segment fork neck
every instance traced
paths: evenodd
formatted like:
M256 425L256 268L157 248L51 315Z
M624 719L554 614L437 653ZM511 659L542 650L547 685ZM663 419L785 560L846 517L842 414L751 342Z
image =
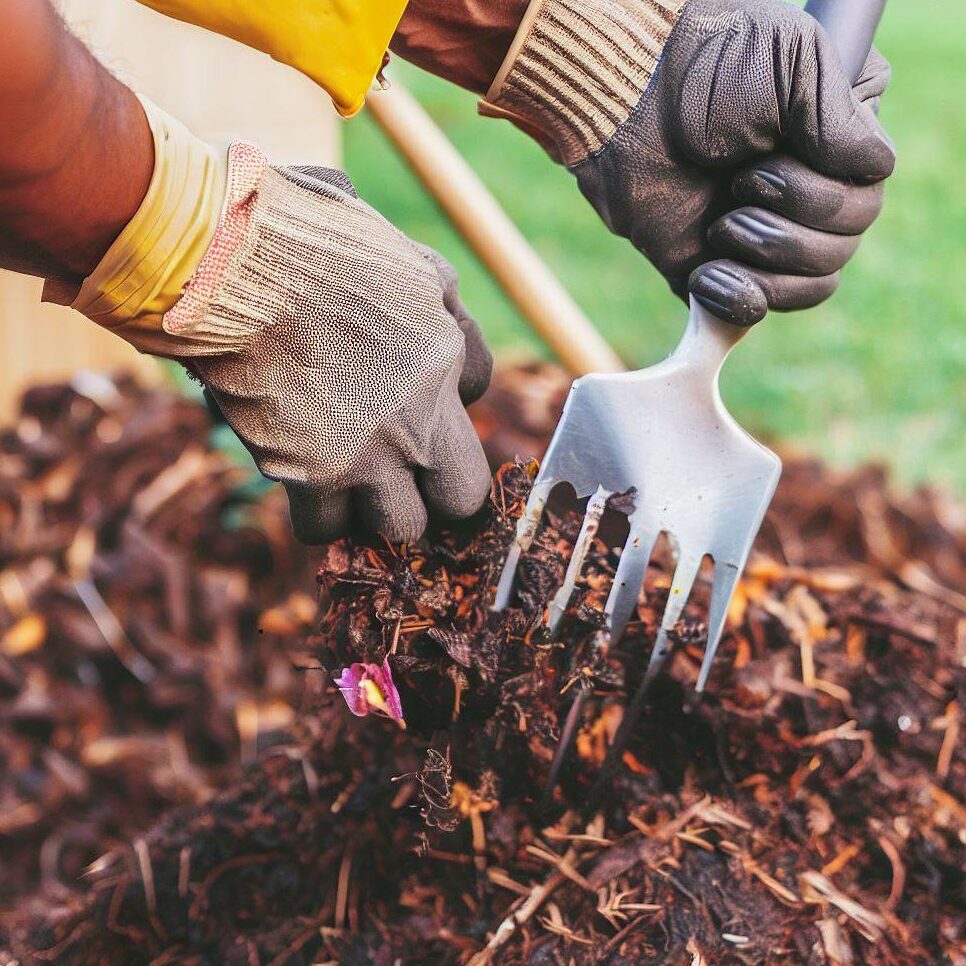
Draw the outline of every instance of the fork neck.
M724 363L733 348L748 333L748 328L731 324L720 319L707 310L692 296L690 300L690 311L688 323L680 341L670 356L670 360L690 369L712 378L717 378Z

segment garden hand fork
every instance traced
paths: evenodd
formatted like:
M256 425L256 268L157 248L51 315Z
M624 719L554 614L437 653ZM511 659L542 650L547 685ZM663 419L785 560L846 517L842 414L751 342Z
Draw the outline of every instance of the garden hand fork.
M718 319L692 298L688 325L676 350L662 363L640 372L587 375L575 382L535 483L498 586L494 608L501 611L508 604L519 559L533 542L548 496L558 482L571 482L579 497L591 497L563 584L550 606L549 627L553 633L566 608L610 495L633 491L634 507L629 516L630 533L622 551L605 610L604 636L613 644L620 637L635 608L655 543L662 532L670 534L678 555L667 605L642 686L632 704L639 709L648 685L669 651L670 633L682 614L705 555L712 557L713 575L707 644L696 688L703 691L722 634L729 603L780 477L781 460L744 431L724 408L717 383L725 358L747 330ZM822 24L836 46L845 69L856 81L868 56L886 0L809 0L805 9ZM630 708L625 720L636 716Z
M534 540L549 494L560 481L570 482L579 497L591 497L563 584L550 606L550 631L555 631L569 601L609 496L633 490L633 509L629 515L630 532L622 551L605 609L605 635L613 642L619 639L634 610L654 547L662 531L672 535L677 551L677 564L660 630L651 655L648 675L653 675L670 647L669 634L679 619L706 553L713 559L714 571L707 647L697 686L703 690L722 630L728 605L780 476L779 458L747 434L725 410L718 388L718 376L727 355L748 330L720 320L692 299L688 326L675 352L664 362L639 372L587 375L574 383L561 419L538 474L498 586L495 607L500 611L508 604L518 561Z

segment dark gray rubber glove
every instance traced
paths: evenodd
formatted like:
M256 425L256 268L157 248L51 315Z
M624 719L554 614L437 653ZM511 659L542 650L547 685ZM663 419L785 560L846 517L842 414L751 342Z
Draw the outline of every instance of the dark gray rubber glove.
M508 116L543 141L575 174L582 190L612 230L628 239L650 259L681 298L690 290L715 314L744 326L760 320L768 309L803 309L824 300L836 289L840 271L881 208L881 183L894 169L894 151L874 115L890 74L884 58L873 53L854 91L823 28L799 8L780 0L536 0L483 111Z
M282 482L288 492L293 528L302 542L320 543L360 526L401 542L420 537L430 511L448 517L464 517L478 510L488 493L491 474L464 406L482 395L488 384L492 361L478 329L459 299L455 272L438 254L411 241L359 199L344 173L317 168L273 168L255 147L236 143L229 154L227 204L211 246L177 304L163 318L168 355L184 363L203 382L265 476Z

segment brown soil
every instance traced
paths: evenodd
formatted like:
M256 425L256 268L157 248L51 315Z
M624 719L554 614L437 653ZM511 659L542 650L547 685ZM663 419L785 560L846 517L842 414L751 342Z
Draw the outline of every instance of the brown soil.
M237 508L234 472L206 447L204 413L190 404L123 386L113 408L64 388L39 391L0 448L0 511L10 523L0 549L0 586L39 584L0 596L0 762L1 899L11 910L0 963L294 965L321 963L959 964L965 961L963 883L966 763L960 736L966 651L966 513L933 491L895 499L877 469L838 475L813 462L792 459L738 595L706 696L692 694L703 646L708 587L702 582L675 633L675 652L609 781L599 782L603 760L643 668L667 595L670 559L658 553L629 633L616 648L603 647L597 628L617 552L599 540L559 633L550 640L540 618L565 565L580 518L563 508L551 515L521 573L515 605L502 617L491 614L488 600L528 488L532 466L510 462L495 474L492 503L476 520L408 548L341 541L320 552L318 618L303 597L309 565L287 538L274 497L242 505L250 525L230 529L222 511ZM552 425L566 385L556 369L505 372L475 417L495 463L538 452ZM327 672L387 657L402 698L407 730L382 717L352 718ZM549 801L543 796L555 751L569 733L572 747Z

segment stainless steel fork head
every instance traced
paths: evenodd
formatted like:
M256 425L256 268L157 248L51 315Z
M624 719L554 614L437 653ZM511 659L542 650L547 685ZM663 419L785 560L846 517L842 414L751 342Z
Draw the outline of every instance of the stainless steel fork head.
M619 639L636 606L651 554L662 531L669 534L677 551L677 563L660 631L651 654L648 677L655 673L670 648L669 633L680 618L705 555L713 559L713 578L706 650L696 689L704 688L723 629L729 603L782 472L779 458L744 431L725 409L719 393L719 373L728 353L747 331L720 320L692 299L688 325L678 347L664 362L639 372L588 375L575 382L537 477L498 585L494 608L501 611L509 603L517 564L534 540L549 494L558 483L570 482L579 497L591 497L563 585L550 606L549 626L552 633L565 611L609 495L635 490L628 538L623 548L605 610L605 634L612 643Z

